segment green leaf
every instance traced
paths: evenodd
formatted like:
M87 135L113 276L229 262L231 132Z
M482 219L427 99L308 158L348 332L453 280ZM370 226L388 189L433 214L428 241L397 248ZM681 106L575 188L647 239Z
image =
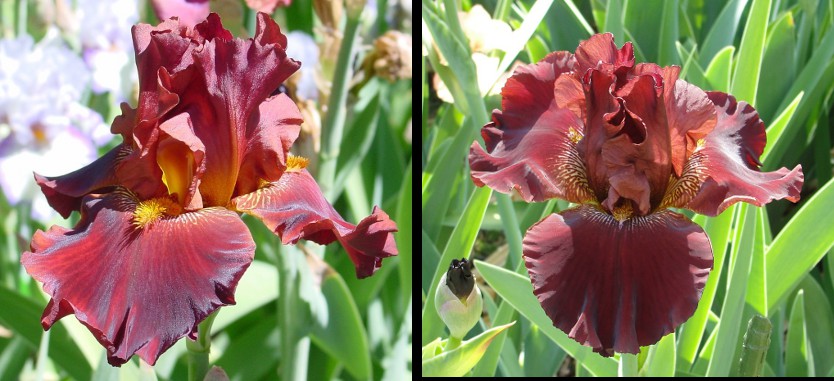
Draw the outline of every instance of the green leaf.
M506 301L510 303L513 307L533 324L537 325L541 331L549 337L574 359L581 362L583 366L595 376L613 376L617 374L617 363L609 358L604 358L597 354L592 352L591 348L583 346L568 337L565 333L553 326L552 322L543 311L533 292L529 278L502 268L480 261L475 260L475 264L485 281Z
M732 206L716 217L708 217L698 214L693 221L702 226L710 239L714 253L713 269L708 279L697 308L692 317L682 326L678 349L679 358L683 364L679 368L689 370L694 362L707 325L707 319L712 306L724 267L728 243L737 206Z
M23 338L29 347L33 351L40 346L43 330L40 324L43 307L11 290L0 286L0 323ZM58 323L51 327L49 351L49 358L72 377L78 380L87 380L91 378L93 373L91 366L78 347L68 334L62 324Z
M731 87L731 92L737 99L746 101L755 107L757 90L758 87L767 28L767 24L772 0L753 0L744 31L739 51L739 55Z
M214 331L219 331L255 310L267 304L274 302L277 297L278 293L277 281L278 275L276 268L272 265L262 261L253 261L240 280L235 293L236 305L232 308L223 308L221 313L218 313L212 325ZM261 249L262 245L262 241L258 240L259 244L258 248Z
M438 48L445 58L454 74L451 78L454 84L446 83L447 87L458 86L462 89L462 99L455 98L456 105L466 114L476 118L476 125L482 125L486 123L487 113L480 94L474 63L471 58L469 47L462 42L450 29L446 21L439 16L433 3L422 2L422 18Z
M794 54L796 49L795 26L792 12L786 12L772 24L768 33L764 53L761 64L761 79L757 94L757 110L761 118L767 123L771 122L777 111L796 74L796 66Z
M631 40L635 43L635 48L639 47L643 54L645 62L658 62L658 43L661 42L658 32L661 28L664 6L664 0L642 0L640 1L627 1L626 6L624 20L625 28L633 37ZM625 42L621 40L617 42Z
M728 46L717 53L714 58L709 64L705 72L705 77L711 86L712 90L726 92L730 92L730 78L733 61L733 57L735 50L735 46Z
M325 275L321 284L321 290L326 301L328 320L323 326L317 319L314 320L310 334L312 341L330 355L340 361L351 375L357 379L370 379L372 374L370 353L366 331L355 302L345 282L339 274L331 269Z
M339 154L333 195L337 196L341 194L345 186L346 179L365 159L376 135L378 123L379 107L379 91L373 91L373 95L369 95L370 99L361 109L357 106L357 112L352 124L341 144ZM375 81L371 81L366 88L370 86L377 86Z
M756 208L757 220L762 226L757 229L761 229L756 235L754 245L755 249L753 253L745 298L745 303L751 307L758 313L763 316L768 316L767 303L765 260L764 239L764 223L767 219L766 209L762 208Z
M735 359L736 344L738 340L743 310L746 289L754 251L762 251L761 240L757 240L757 235L763 235L763 226L761 220L761 214L757 212L756 207L745 204L739 207L739 219L737 223L737 232L734 242L729 269L727 291L721 311L720 320L717 327L716 342L707 371L706 376L728 376Z
M413 271L412 250L412 239L413 234L412 221L412 202L413 198L412 193L412 163L410 160L404 175L404 176L397 205L396 216L397 227L399 231L396 237L399 261L398 265L400 280L400 285L401 299L403 306L409 302L412 298L412 275Z
M567 0L563 1L556 1L551 8L544 20L548 29L550 36L550 51L563 50L572 51L576 49L580 41L586 39L594 33L592 29L579 10L577 9L572 0Z
M784 227L774 239L767 252L766 257L767 273L779 275L767 278L768 303L769 309L775 308L801 280L805 274L813 268L834 245L834 224L819 221L830 221L830 212L834 207L834 181L830 181L815 193Z
M543 333L541 331L538 326L532 325L524 341L524 363L523 365L524 375L528 377L550 377L556 374L567 354Z
M808 329L805 319L805 314L804 293L800 289L795 299L791 311L786 342L786 377L813 377L815 374L814 370L813 357L810 345L808 341Z
M660 21L661 25L659 36L658 51L658 63L662 65L680 64L679 63L675 45L678 39L678 0L668 0L663 2L663 16Z
M433 275L436 269L439 265L439 260L441 255L436 247L423 229L421 239L421 280L423 291L426 292L430 289Z
M638 356L634 354L622 353L621 352L620 357L618 371L618 377L634 377L638 376Z
M506 52L499 65L497 72L493 74L492 84L501 76L501 74L508 70L511 64L515 61L517 56L521 52L552 5L554 0L536 0L519 28L513 32L510 46L506 47Z
M233 380L251 380L262 379L277 366L280 355L280 340L276 314L267 314L255 324L247 329L232 336L229 344L215 364L226 370ZM276 282L263 282L267 283L278 283Z
M442 275L453 258L469 257L477 234L480 228L487 205L492 192L490 188L483 187L475 189L470 197L466 207L451 235L435 270L431 288L428 292L422 315L422 342L427 343L440 335L444 327L434 306L435 293Z
M763 164L767 162L773 147L777 146L782 139L783 133L790 122L797 108L804 95L804 92L800 92L796 97L770 125L767 129L767 138L768 142L760 159Z
M609 32L613 34L615 40L620 44L625 43L625 38L623 22L623 7L622 0L608 0L606 5L605 18L605 23L603 29L604 32Z
M436 377L440 376L451 377L457 377L462 376L469 372L479 360L496 335L513 325L515 323L511 323L490 329L471 339L465 341L458 347L422 361L422 376L427 377Z
M675 333L673 332L663 337L657 344L650 346L646 361L641 371L642 375L650 377L672 377L675 375L676 361Z
M9 342L0 354L0 379L7 380L11 380L19 378L19 376L29 358L31 350L25 341L21 336L14 336Z
M824 290L811 274L807 274L797 288L804 292L805 310L805 319L809 332L809 340L812 351L814 355L814 366L817 374L828 374L829 370L834 368L834 339L834 316L830 302Z
M713 61L719 52L729 46L732 46L740 20L742 19L742 14L747 3L747 0L732 0L734 1L728 2L709 31L702 45L700 53L701 62L704 66Z

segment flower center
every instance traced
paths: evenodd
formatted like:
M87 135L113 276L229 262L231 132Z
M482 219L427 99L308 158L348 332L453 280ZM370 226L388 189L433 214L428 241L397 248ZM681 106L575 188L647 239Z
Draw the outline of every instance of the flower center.
M166 216L178 216L182 211L182 207L171 199L164 197L160 197L139 202L134 211L133 224L137 229L143 229L149 226L157 220Z
M286 166L287 164L286 172L296 172L300 171L305 168L306 168L310 161L306 158L289 154L286 160Z
M633 216L633 210L631 202L626 202L621 205L614 208L611 213L616 220L621 222L627 220Z

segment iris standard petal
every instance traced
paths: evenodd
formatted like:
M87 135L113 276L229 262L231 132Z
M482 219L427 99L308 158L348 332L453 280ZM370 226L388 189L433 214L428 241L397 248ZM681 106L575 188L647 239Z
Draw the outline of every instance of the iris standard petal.
M341 243L354 263L358 277L363 278L371 275L381 266L382 258L397 255L397 248L392 233L397 231L396 225L383 210L375 207L371 215L365 218L357 225L349 224L338 214L324 197L312 176L305 169L285 172L278 181L270 184L252 193L240 196L232 200L232 206L238 211L252 215L263 221L265 225L281 238L284 244L293 244L302 238L321 244L327 244L337 240Z
M161 354L182 337L195 331L199 323L220 306L234 304L234 291L241 276L253 259L255 246L246 226L235 212L220 208L210 208L177 216L161 217L142 226L137 225L137 201L126 193L119 191L103 196L89 196L85 198L81 221L72 229L55 226L46 232L38 231L33 238L30 251L23 254L21 261L30 275L44 284L44 290L53 297L43 314L42 325L47 329L63 316L73 312L106 349L109 364L122 365L135 353L152 366Z
M694 313L712 266L712 253L708 237L701 228L683 216L669 211L663 211L643 217L637 217L621 222L591 206L581 206L546 218L529 229L523 241L524 257L536 295L546 313L555 325L581 344L586 345L605 356L612 356L613 352L638 353L640 346L656 343L662 336L671 332Z
M293 73L299 68L299 63L287 57L285 50L286 39L275 22L267 14L259 13L255 37L247 40L237 39L227 40L216 38L205 42L201 49L194 51L195 69L194 80L179 92L182 101L175 110L189 112L195 127L195 133L206 145L206 169L200 189L206 205L226 205L232 196L237 182L240 166L250 139L257 128L259 106ZM217 15L211 15L206 23L210 24ZM280 163L263 163L263 165L277 165ZM287 117L295 118L296 114Z
M519 68L503 88L503 111L493 111L493 121L482 128L482 133L486 146L486 152L476 141L470 148L469 160L472 179L478 187L486 185L500 192L508 193L515 189L526 201L539 201L557 197L580 203L593 199L585 177L585 169L576 149L576 142L580 140L582 128L581 113L577 114L584 104L572 102L564 93L558 100L553 88L577 88L576 80L571 77L561 76L572 59L566 52L557 52L549 55L539 63ZM584 95L579 91L573 91L577 99ZM559 107L556 101L564 103L565 107Z
M235 188L234 196L250 193L258 189L261 180L271 182L279 179L285 170L289 150L294 141L298 138L303 119L297 106L287 95L280 93L269 98L259 105L257 113L253 117L252 128L248 130L248 142L244 148L243 159Z
M90 164L78 170L61 176L47 177L35 174L35 179L50 205L64 218L68 218L72 211L80 210L83 197L92 192L117 185L116 168L119 163L131 150L125 146L121 144Z
M705 138L703 147L693 154L687 166L703 181L696 195L687 203L676 202L673 206L681 206L699 213L711 216L717 215L736 202L742 201L761 206L773 200L785 198L793 202L798 202L804 178L800 164L792 170L784 168L771 172L759 172L760 158L766 143L766 138L764 125L755 109L745 102L737 102L733 96L719 92L708 92L709 98L715 106L718 119L714 130Z

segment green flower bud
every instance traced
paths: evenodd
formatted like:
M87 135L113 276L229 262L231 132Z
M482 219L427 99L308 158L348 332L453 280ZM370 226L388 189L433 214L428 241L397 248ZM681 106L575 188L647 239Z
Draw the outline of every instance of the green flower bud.
M475 279L471 272L472 263L465 259L453 260L446 274L442 276L435 297L435 306L441 318L449 329L452 338L462 339L480 319L483 307L483 303L480 290L475 285Z

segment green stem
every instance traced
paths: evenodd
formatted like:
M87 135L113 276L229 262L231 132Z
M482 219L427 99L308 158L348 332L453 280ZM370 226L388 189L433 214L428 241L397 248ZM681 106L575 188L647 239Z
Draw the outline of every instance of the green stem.
M744 338L741 356L739 366L739 376L744 377L760 377L768 348L770 344L770 337L772 329L772 325L768 319L760 315L754 315L750 320Z
M188 379L191 381L202 381L207 373L209 366L209 355L211 343L211 326L218 312L216 311L207 317L198 327L197 340L186 340L186 346L188 353Z
M360 13L352 17L348 16L335 68L335 72L330 94L327 112L322 128L322 140L318 181L320 187L327 198L332 200L335 195L334 181L336 176L336 166L344 131L346 115L346 105L349 81L352 75L352 62L354 47L357 37L360 21Z
M281 328L281 360L280 373L282 381L301 381L307 379L307 368L310 343L310 339L306 334L308 326L309 316L304 313L306 308L299 296L300 274L297 267L305 265L303 255L299 250L283 250L277 256L277 266L279 273L278 323Z

